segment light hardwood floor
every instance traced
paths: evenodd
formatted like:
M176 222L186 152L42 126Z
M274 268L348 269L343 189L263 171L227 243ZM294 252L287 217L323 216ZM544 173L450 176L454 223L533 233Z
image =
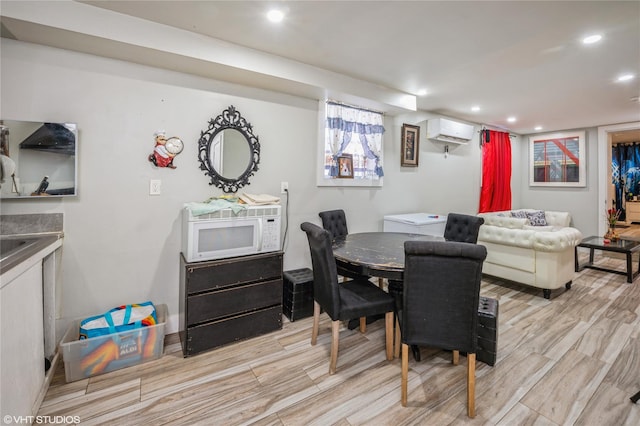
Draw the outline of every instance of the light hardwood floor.
M59 366L38 415L80 416L82 425L159 425L163 424L242 425L452 425L465 424L512 425L640 425L640 406L630 402L629 397L640 390L640 278L628 285L624 276L586 269L576 276L571 290L554 292L551 300L544 299L539 291L514 285L498 285L495 279L483 279L482 295L499 299L499 354L496 366L477 363L476 398L477 416L473 420L466 417L466 358L462 357L458 367L450 363L450 353L423 347L421 363L410 359L408 408L400 405L400 360L385 360L383 320L370 324L365 334L346 329L341 332L337 374L329 376L330 321L323 313L317 346L310 346L311 318L284 323L283 330L184 359L175 335L169 336L163 358L142 365L71 383L65 383L63 365ZM599 256L596 261L623 269L623 260Z
M630 223L628 224L623 222L620 227L616 229L620 236L626 238L636 239L640 239L640 224L636 223Z

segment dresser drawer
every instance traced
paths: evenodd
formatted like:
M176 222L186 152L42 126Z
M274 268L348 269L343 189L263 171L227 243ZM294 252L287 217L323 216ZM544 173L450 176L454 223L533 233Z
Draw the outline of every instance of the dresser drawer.
M184 347L184 356L194 355L201 352L230 343L242 340L271 332L282 328L282 305L274 307L268 308L193 327L189 327L186 331L186 341Z
M636 213L640 213L640 202L629 202L629 200L626 204L626 208L627 212Z
M212 292L200 294L188 297L187 320L187 326L246 312L255 310L280 304L282 299L282 280L273 280L269 281L229 288Z
M626 206L626 221L629 222L640 222L640 202L631 202L627 201Z
M271 279L281 279L282 273L282 253L277 254L269 253L262 255L258 255L200 263L187 265L188 275L186 290L187 294L192 294L234 286L239 284Z

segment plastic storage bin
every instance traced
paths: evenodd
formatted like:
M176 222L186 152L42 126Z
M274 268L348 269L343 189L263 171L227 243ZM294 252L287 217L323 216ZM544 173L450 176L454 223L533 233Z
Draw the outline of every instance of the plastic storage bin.
M71 323L60 344L65 370L65 380L70 382L128 367L160 358L163 354L167 308L165 304L155 305L158 322L156 325L87 339L79 340L79 328L81 320L76 320Z

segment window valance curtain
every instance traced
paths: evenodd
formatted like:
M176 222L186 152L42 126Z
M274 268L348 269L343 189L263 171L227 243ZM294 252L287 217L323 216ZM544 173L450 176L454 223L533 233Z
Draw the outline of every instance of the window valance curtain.
M487 212L511 210L511 191L510 184L512 168L511 151L509 133L490 130L481 130L482 156L482 182L479 211L480 213Z
M338 158L345 150L350 143L360 143L367 159L375 160L375 173L379 178L384 175L381 157L382 145L382 136L385 130L383 124L383 114L376 112L327 101L326 108L327 116L326 135L333 160L330 170L330 176L334 177L338 176Z

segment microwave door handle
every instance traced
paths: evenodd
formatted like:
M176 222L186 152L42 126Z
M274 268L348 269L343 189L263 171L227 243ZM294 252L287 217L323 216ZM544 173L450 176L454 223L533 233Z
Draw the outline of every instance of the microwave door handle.
M263 235L263 231L262 226L263 228L263 221L258 219L257 224L257 247L258 251L262 251Z

